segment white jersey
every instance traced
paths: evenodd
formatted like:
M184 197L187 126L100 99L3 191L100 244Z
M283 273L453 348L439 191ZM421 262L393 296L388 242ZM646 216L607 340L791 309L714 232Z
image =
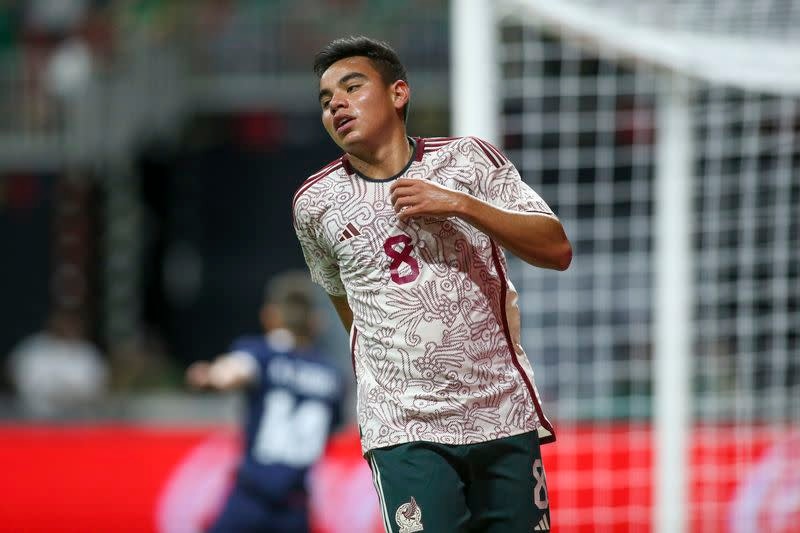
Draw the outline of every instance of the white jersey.
M313 279L331 295L346 296L354 316L351 340L353 363L357 384L357 414L364 454L371 449L419 440L450 444L476 443L537 430L542 443L556 440L552 427L542 412L531 366L520 343L520 321L516 292L508 277L504 253L496 241L460 218L416 217L404 222L398 221L389 198L392 179L374 180L357 173L344 155L307 179L297 191L293 204L294 225ZM415 138L414 157L397 177L424 179L463 192L506 210L554 216L549 207L520 177L516 169L497 148L477 138Z

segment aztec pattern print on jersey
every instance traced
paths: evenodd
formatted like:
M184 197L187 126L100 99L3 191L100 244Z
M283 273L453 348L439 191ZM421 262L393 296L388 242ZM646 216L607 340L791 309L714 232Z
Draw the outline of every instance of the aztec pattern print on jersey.
M354 316L351 338L353 363L357 384L357 415L363 451L418 440L449 444L475 443L537 430L542 442L554 441L554 431L542 412L530 364L520 343L520 321L516 292L508 278L505 257L499 245L478 229L458 218L417 217L401 223L396 217L390 199L391 180L373 180L356 173L345 155L305 180L295 195L293 206L294 225L313 280L334 296L346 295ZM414 138L414 157L401 177L427 180L471 195L506 210L555 216L545 202L520 177L516 169L498 149L479 138Z

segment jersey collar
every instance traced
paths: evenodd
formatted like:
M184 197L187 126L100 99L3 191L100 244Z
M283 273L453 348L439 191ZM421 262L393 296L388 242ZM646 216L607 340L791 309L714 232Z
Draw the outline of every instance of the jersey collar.
M343 166L348 175L355 175L369 182L389 182L394 180L401 176L406 172L413 162L417 162L421 161L424 154L424 139L419 137L408 137L408 140L412 147L412 155L408 162L402 170L396 174L386 179L377 179L364 175L353 167L350 162L347 153L342 158Z

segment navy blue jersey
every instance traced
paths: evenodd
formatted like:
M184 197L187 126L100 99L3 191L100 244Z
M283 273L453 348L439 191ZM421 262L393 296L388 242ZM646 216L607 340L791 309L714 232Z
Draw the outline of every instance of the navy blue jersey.
M238 338L232 345L231 352L245 352L253 357L258 364L259 377L247 391L244 433L245 453L238 472L238 482L273 502L281 501L291 494L305 493L305 478L309 469L322 453L330 433L340 420L344 394L343 380L340 371L314 349L281 351L272 348L264 335Z

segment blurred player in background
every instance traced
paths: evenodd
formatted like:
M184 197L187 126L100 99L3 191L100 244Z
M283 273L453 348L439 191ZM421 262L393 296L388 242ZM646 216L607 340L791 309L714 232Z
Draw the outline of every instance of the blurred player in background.
M8 357L9 373L24 412L35 417L55 418L86 415L98 406L107 392L110 372L105 358L95 345L87 338L85 320L79 311L57 308L50 315L46 328L21 340L14 348Z
M320 456L332 431L339 424L344 391L340 371L313 347L317 324L312 284L304 273L288 272L273 278L268 285L260 317L265 334L242 337L234 341L229 352L211 362L199 361L187 368L186 379L191 386L225 391L243 388L247 397L244 430L244 455L238 468L235 484L221 513L209 531L213 533L306 533L309 529L306 477L310 468Z
M532 368L520 344L520 320L515 290L508 277L503 247L534 266L564 271L571 262L572 249L560 222L540 196L524 183L512 163L497 148L478 138L409 138L405 123L410 95L405 69L390 46L363 36L334 40L316 56L314 69L319 77L319 98L324 128L346 154L305 180L294 197L294 225L313 279L325 288L350 335L358 388L358 418L363 451L372 469L387 532L490 533L550 531L549 505L539 443L555 440L553 428L543 413L534 384Z

